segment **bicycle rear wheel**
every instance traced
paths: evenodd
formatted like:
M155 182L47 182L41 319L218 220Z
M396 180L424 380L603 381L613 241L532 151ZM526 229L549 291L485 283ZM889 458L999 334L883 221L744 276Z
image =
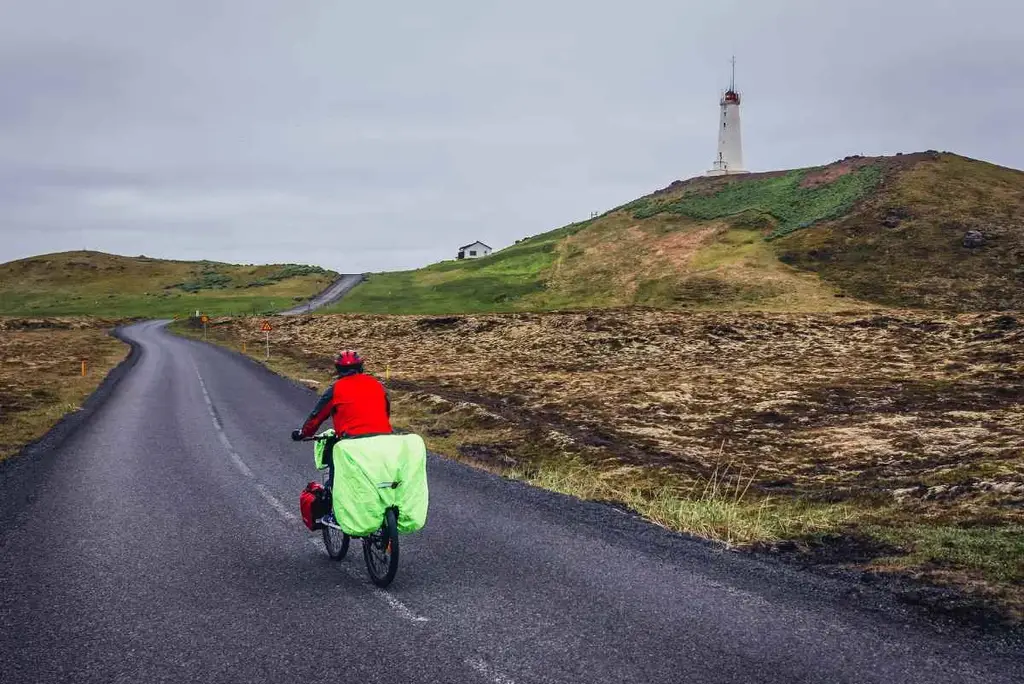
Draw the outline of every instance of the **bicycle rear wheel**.
M370 578L376 586L383 588L389 586L397 573L399 558L399 543L396 512L394 508L389 508L386 512L382 526L374 533L363 539L363 553Z

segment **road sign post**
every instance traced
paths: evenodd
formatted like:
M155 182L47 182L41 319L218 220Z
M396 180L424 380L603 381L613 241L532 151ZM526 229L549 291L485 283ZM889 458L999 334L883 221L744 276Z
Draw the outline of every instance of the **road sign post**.
M201 318L204 334L203 337L205 341L207 338L207 324L209 320L208 316L204 315Z
M265 357L268 361L270 357L269 344L269 335L272 330L272 326L268 321L264 321L261 326L261 331L265 332L266 338L266 352Z

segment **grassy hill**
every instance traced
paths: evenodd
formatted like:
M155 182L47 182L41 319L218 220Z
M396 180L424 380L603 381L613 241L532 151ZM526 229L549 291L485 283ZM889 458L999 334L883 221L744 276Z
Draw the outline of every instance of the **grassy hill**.
M889 157L851 157L822 167L682 181L594 218L526 239L483 259L444 262L414 271L376 274L330 310L357 312L433 313L531 310L638 305L682 309L837 310L879 305L966 310L1024 308L1024 173L947 153L930 152ZM969 229L982 232L985 242L981 246L965 247L962 240Z
M208 314L244 314L270 312L283 309L322 290L337 277L336 273L312 266L294 265L243 266L208 261L194 262L162 260L145 257L128 257L95 252L78 251L44 255L0 264L0 315L93 315L117 317L185 315L198 309Z

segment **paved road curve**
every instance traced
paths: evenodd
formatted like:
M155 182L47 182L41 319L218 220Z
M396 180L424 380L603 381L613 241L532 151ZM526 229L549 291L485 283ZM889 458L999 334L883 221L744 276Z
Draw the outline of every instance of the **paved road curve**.
M94 416L54 452L0 472L0 678L4 682L269 682L306 681L527 683L532 682L764 682L1004 683L1024 681L1024 663L1013 647L935 632L913 617L851 607L846 587L720 552L643 524L601 506L575 502L437 459L429 462L432 506L427 529L403 540L402 568L387 594L369 585L357 545L341 564L328 561L317 536L305 531L297 517L297 493L314 475L308 444L292 444L287 436L313 402L313 395L224 350L173 337L151 322L128 331L144 350L138 363Z
M278 313L285 316L308 313L334 303L340 299L365 279L363 274L346 274L341 276L326 289L305 303Z

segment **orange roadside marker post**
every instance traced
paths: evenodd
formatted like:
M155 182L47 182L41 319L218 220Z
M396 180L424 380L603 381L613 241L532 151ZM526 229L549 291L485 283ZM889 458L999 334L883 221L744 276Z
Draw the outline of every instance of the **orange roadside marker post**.
M81 373L82 377L86 377L87 373L87 361L86 359L82 359L81 364Z

